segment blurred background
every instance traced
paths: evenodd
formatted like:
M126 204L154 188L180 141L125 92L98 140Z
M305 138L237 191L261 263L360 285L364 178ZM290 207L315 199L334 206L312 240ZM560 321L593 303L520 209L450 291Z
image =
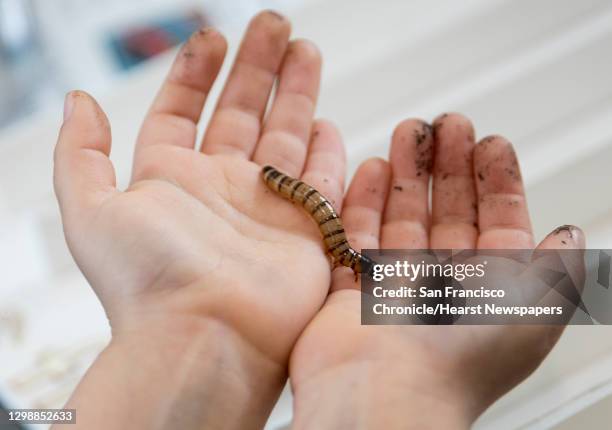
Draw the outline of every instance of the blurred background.
M61 120L63 95L76 87L94 94L108 114L113 128L113 157L120 185L127 184L133 143L145 112L165 74L178 44L201 25L215 25L227 35L232 57L247 19L262 8L274 8L292 18L295 36L311 38L324 52L324 75L318 115L336 120L347 142L351 173L363 158L374 155L386 156L391 129L402 118L417 116L429 119L444 111L461 111L473 119L479 137L493 133L503 134L515 143L523 169L535 230L539 239L557 225L568 223L584 226L590 248L612 248L612 66L612 3L607 0L434 0L259 0L0 0L0 311L0 402L9 407L60 407L110 335L101 306L75 266L65 246L51 182L53 148ZM494 405L477 423L477 429L608 429L612 411L612 326L570 327L545 362L530 379ZM285 391L270 420L269 429L284 426L291 418L291 395ZM205 111L204 122L210 114L211 102Z

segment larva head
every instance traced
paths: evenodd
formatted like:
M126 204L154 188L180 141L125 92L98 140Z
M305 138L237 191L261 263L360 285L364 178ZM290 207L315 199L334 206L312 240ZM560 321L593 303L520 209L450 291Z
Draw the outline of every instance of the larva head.
M266 183L269 179L271 174L277 170L271 166L267 165L268 166L263 167L262 172L262 177Z
M265 165L262 170L262 174L265 176L267 173L273 170L275 170L272 166L268 165Z

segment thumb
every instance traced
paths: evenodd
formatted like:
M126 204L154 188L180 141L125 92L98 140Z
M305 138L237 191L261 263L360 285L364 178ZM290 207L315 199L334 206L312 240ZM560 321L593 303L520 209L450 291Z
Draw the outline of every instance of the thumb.
M532 259L532 268L542 273L548 273L551 277L551 290L544 300L549 305L561 306L565 308L563 321L568 322L576 309L584 306L581 298L586 277L586 267L584 258L585 240L584 234L580 228L570 225L564 225L555 229L536 247Z
M56 195L58 199L64 223L70 223L73 218L79 219L90 210L97 207L107 198L116 192L115 184L116 180L113 166L109 158L111 143L110 127L107 117L93 98L85 92L79 91L72 91L66 95L64 110L64 121L60 131L54 155L54 186Z
M569 276L576 286L583 286L585 277L585 264L584 260L585 236L581 229L572 225L563 225L555 229L544 238L538 245L534 251L532 259L536 265L554 270L558 270L565 273Z

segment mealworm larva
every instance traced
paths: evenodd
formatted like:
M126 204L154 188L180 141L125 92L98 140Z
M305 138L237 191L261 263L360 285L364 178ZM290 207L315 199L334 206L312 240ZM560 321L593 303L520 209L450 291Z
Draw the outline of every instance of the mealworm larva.
M265 166L262 171L262 176L265 183L269 188L289 200L302 206L312 217L317 222L327 252L331 255L334 261L334 266L343 265L352 269L355 274L368 274L372 271L374 263L372 260L353 249L349 243L341 219L331 204L324 196L311 186L287 175L270 166Z

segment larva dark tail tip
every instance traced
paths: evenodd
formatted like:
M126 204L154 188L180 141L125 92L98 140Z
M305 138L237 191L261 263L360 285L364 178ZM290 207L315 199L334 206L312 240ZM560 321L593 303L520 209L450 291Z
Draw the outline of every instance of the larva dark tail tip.
M367 257L363 255L361 255L360 266L360 273L371 278L373 275L374 267L376 263L374 261Z
M268 173L268 172L273 170L275 169L271 166L269 165L265 165L267 166L264 166L262 170L264 174Z

